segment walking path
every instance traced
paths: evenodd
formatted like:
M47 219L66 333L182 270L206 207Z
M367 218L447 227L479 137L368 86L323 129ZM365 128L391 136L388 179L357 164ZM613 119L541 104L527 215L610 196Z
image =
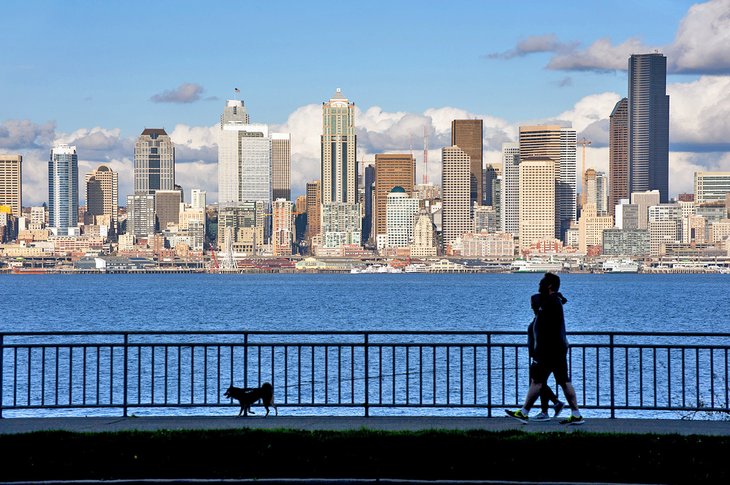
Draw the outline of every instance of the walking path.
M0 434L12 434L51 430L60 430L76 432L109 432L133 430L147 431L162 430L225 429L278 429L333 430L339 431L364 429L390 431L411 431L435 429L460 430L470 430L479 429L487 431L522 430L528 432L578 432L653 434L707 435L730 436L730 421L669 420L649 419L587 419L585 425L571 426L560 425L557 420L546 422L537 422L524 425L510 418L444 417L324 417L279 416L238 418L234 417L168 416L164 417L75 417L53 418L0 418Z

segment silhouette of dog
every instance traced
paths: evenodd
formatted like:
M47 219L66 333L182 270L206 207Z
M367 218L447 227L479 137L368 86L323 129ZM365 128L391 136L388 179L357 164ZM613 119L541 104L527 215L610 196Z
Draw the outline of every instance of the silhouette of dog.
M260 399L266 409L266 416L268 416L270 411L269 407L273 407L278 417L278 409L273 399L273 387L270 383L266 382L257 388L241 388L230 386L224 394L224 397L238 400L240 404L241 408L238 416L247 416L249 412L256 414L249 408Z

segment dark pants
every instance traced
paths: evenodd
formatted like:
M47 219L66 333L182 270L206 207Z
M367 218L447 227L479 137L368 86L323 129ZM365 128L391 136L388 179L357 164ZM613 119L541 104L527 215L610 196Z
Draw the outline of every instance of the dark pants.
M557 403L558 399L557 396L547 384L547 380L550 374L553 373L558 384L570 381L567 375L567 362L564 371L557 366L548 365L550 366L543 365L537 362L533 362L530 366L530 376L531 380L537 383L542 383L540 394L540 405L542 413L547 413L550 402Z

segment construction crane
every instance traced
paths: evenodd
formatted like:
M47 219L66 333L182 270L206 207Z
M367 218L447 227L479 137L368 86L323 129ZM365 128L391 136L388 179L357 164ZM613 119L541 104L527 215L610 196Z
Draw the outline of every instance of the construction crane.
M582 146L582 160L581 183L581 192L582 196L581 198L584 202L585 198L585 188L586 158L586 147L591 145L591 141L585 138L577 141L576 146Z

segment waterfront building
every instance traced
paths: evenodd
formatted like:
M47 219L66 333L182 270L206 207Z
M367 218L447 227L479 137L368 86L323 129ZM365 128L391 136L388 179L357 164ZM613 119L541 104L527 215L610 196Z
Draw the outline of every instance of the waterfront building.
M386 231L387 237L386 248L403 248L407 247L411 244L413 237L413 230L416 217L419 213L419 199L410 196L403 187L395 186L388 195L386 207Z
M412 258L422 258L435 257L437 254L437 248L435 234L435 228L430 215L426 209L421 209L415 223L413 230L413 241L410 247L410 254Z
M630 56L628 63L629 176L630 193L657 190L660 195L660 202L669 202L669 97L666 93L666 75L667 57L660 53L634 54Z
M51 151L48 169L49 197L49 225L56 229L57 235L65 236L75 231L78 221L78 159L76 147L64 144L60 144L53 147Z
M628 145L628 98L622 98L614 107L610 116L609 127L609 182L610 190L608 203L611 214L609 215L614 215L615 208L621 199L629 199L630 195L628 176L629 172Z
M456 146L442 148L442 198L443 204L442 235L444 248L453 241L471 230L470 205L470 158L460 147Z
M136 194L127 196L127 216L126 233L135 236L136 238L147 237L151 237L155 232L156 227L155 208L155 195L151 194Z
M158 190L175 190L175 151L174 144L164 129L152 128L146 128L136 140L134 151L134 188L135 194L153 194Z
M483 231L478 233L467 233L462 236L462 256L466 258L513 258L515 249L514 239L511 234L505 233L488 233Z
M306 239L308 240L311 247L311 242L314 237L321 235L321 192L320 181L318 180L306 184L306 201L307 223Z
M386 208L390 194L395 187L401 187L409 198L413 194L416 172L415 159L411 154L375 154L375 208L373 215L375 231L374 235L387 234Z
M516 236L519 236L519 177L520 147L519 143L504 143L502 146L503 168L503 183L502 190L503 194L502 199L504 201L501 218L503 222L503 230Z
M730 219L724 219L720 221L716 222L709 225L709 230L708 241L714 244L721 243L725 241L730 244L730 240L728 239L730 236ZM730 246L726 249L730 250Z
M451 145L460 147L469 157L470 161L470 207L475 203L481 206L483 198L483 120L479 119L467 119L465 120L453 120L451 126Z
M598 215L595 204L593 203L586 203L583 208L578 222L579 234L579 243L578 248L581 253L588 253L591 247L600 246L603 241L603 231L614 227L613 216L603 215Z
M288 133L271 133L271 140L272 190L273 200L282 199L289 201L291 200L291 135Z
M203 251L204 247L207 221L207 217L205 208L196 207L196 204L187 205L181 202L179 213L179 222L178 227L180 233L188 236L190 249L194 251Z
M354 113L354 104L344 97L338 87L334 96L327 102L323 103L323 128L321 140L321 200L324 205L335 203L357 204L357 179L356 142Z
M681 241L683 244L698 243L702 244L710 240L708 232L710 228L706 222L705 218L701 216L692 215L690 216L681 218Z
M292 252L292 244L294 240L294 231L292 210L292 206L291 202L282 198L274 200L272 211L272 250L274 256L291 256Z
M500 169L492 164L487 164L483 171L482 184L483 197L479 205L491 206L495 206L493 191L493 182L500 174Z
M649 207L657 205L660 203L660 192L657 190L649 190L651 191L639 192L631 192L631 204L636 204L638 208L638 229L648 229L648 217Z
M718 172L700 171L694 173L694 185L695 203L700 204L711 202L724 202L726 198L730 193L730 172Z
M22 205L22 155L0 154L0 206L9 206L11 210L11 214L17 218L21 217Z
M527 249L534 241L555 238L555 162L549 158L532 157L528 160L521 160L519 167L519 241L520 249Z
M565 246L568 247L577 249L580 244L580 231L577 225L573 225L566 231L565 240Z
M364 216L362 225L363 231L363 242L367 242L371 240L373 232L373 226L374 220L373 216L375 201L375 191L376 169L374 164L370 164L365 167L364 180Z
M179 221L180 204L183 202L180 190L157 190L154 195L155 197L155 206L156 226L158 231L163 231L171 224L177 225Z
M109 229L113 234L117 234L118 204L118 174L105 165L101 165L95 170L85 175L85 189L86 213L90 215L92 219L92 224L99 224L101 219L110 220Z
M227 253L229 248L236 252L243 252L249 254L258 254L262 251L265 244L265 233L264 228L268 215L268 209L263 201L246 201L237 204L220 208L218 216L218 238L217 243L219 248Z
M195 209L201 209L205 212L207 205L207 192L199 189L191 189L191 207Z
M649 242L649 230L609 228L603 231L602 253L606 256L620 256L645 257L649 252L650 247Z

